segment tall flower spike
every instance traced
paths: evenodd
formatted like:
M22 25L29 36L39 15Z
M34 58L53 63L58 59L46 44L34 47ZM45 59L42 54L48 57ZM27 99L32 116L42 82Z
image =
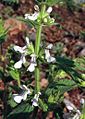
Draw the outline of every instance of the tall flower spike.
M33 106L37 107L38 105L39 96L41 95L41 91L40 93L39 91L37 95L36 93L32 101L32 106Z
M55 62L57 60L52 56L50 55L50 51L48 50L52 49L53 45L51 44L50 44L46 47L45 52L45 59L46 59L48 63Z
M27 70L28 71L33 72L35 70L35 66L37 66L36 59L36 55L35 54L31 54L31 61L29 62L31 62Z
M31 95L29 94L31 93L29 88L26 87L28 86L23 85L20 87L22 91L21 90L20 94L13 94L13 98L16 103L21 103L22 99L23 101L27 99L27 95Z

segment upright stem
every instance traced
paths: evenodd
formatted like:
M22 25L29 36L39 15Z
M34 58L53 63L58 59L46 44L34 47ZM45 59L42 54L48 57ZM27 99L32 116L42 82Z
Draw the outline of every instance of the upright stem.
M35 46L35 53L37 57L38 57L40 46L41 38L42 24L42 17L45 11L46 6L43 4L41 10L41 18L39 23L37 27L36 39ZM35 89L36 87L36 93L40 92L40 72L39 67L38 65L35 69L35 78L36 84Z
M36 39L35 48L35 53L37 56L38 57L39 50L40 46L41 37L42 25L40 22L39 25L37 27Z

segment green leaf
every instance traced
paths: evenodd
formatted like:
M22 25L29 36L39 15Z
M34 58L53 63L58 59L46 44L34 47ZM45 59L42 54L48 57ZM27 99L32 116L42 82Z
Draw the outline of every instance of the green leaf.
M74 67L75 65L74 66L74 61L73 61L70 59L66 57L58 57L57 55L56 60L58 64L63 66L66 67Z
M63 93L70 90L74 87L76 86L76 84L73 80L64 79L56 81L56 87L59 91Z
M13 108L17 105L15 101L12 99L11 99L7 101L8 105L9 105Z
M76 70L85 71L85 57L81 57L74 59L75 68Z
M71 77L76 83L80 83L81 81L85 80L80 73L79 73L74 69L68 67L64 67L63 65L62 69L68 74L70 75L68 76L72 76Z
M75 68L75 64L74 61L71 60L67 58L63 57L56 57L57 65L58 65L60 69L64 70L68 75L69 73L69 77L70 75L71 77L74 81L78 83L82 80L84 80L84 79L81 74L77 72Z
M18 80L20 79L20 75L18 70L14 69L11 69L9 72L9 74L13 79Z
M0 19L0 44L4 42L6 34L7 34L7 31L4 27L4 23L2 19Z
M39 103L41 108L45 113L48 109L48 107L46 103L40 99L39 98Z
M62 79L66 77L67 76L66 72L62 70L58 70L55 76L55 79L59 79L62 78Z
M18 17L17 19L24 22L30 27L36 27L36 25L38 25L36 21L34 21L27 19L21 18L23 17Z
M45 93L46 93L46 94L48 98L48 102L51 103L56 103L57 101L61 101L63 96L64 92L70 91L72 89L76 87L76 83L72 80L64 79L60 80L54 81L51 83L50 83Z
M30 113L33 111L34 107L33 107L28 103L23 103L19 105L15 108L13 110L7 117L7 119L11 119L11 116L16 117L20 114L24 114L25 117L25 114L28 114L27 118L29 116L29 112ZM14 119L15 119L15 118L14 117Z
M85 81L83 81L79 84L83 87L85 87Z

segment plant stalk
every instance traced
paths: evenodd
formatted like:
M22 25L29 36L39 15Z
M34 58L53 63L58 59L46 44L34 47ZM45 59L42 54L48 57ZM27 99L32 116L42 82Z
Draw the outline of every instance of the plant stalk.
M41 38L42 26L42 17L45 11L46 7L43 3L41 9L41 18L39 23L37 27L36 39L35 44L35 53L37 58L38 58L40 47ZM40 92L40 73L39 64L35 69L35 79L36 83L35 90L36 88L36 93Z

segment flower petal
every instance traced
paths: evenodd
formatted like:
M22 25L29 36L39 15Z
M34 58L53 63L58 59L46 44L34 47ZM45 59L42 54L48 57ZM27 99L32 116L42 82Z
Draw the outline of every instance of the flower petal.
M27 70L28 71L33 72L35 69L36 64L35 63L31 63Z
M23 61L21 60L20 60L14 64L14 68L19 69L23 66L22 65Z
M57 60L53 57L51 56L47 58L47 62L49 63L54 62Z
M28 19L28 15L30 14L25 14L25 19Z
M57 60L55 58L51 56L49 50L47 49L45 49L45 60L46 58L47 62L51 63L49 62L55 62Z
M36 55L35 54L31 54L31 62L37 63L36 62Z
M84 98L81 98L80 101L81 104L84 104L85 102Z
M26 90L28 96L31 92L30 90L26 85L22 85L21 88L22 90Z
M33 99L32 102L32 106L33 106L37 107L38 105L38 101L35 99Z
M30 38L26 37L26 42L28 46L30 44L29 39Z
M45 58L46 60L49 56L50 58L50 54L49 50L45 49Z
M22 61L24 65L26 63L26 59L24 55L22 55Z
M50 49L52 49L53 45L54 44L50 44L45 48Z
M47 9L47 13L51 13L52 11L52 7L50 7Z
M25 19L29 19L35 21L37 18L39 14L40 13L36 12L31 15L29 14L25 14Z
M27 96L28 92L24 92L23 96L23 100L26 100L27 98Z
M21 103L21 102L23 98L23 97L17 94L13 94L13 98L16 103Z
M21 53L23 53L24 52L22 47L18 46L14 46L14 49L17 53L17 51Z
M26 85L22 85L19 87L23 90L28 90L27 86Z
M36 93L32 101L32 106L36 106L34 107L38 106L38 101L40 94L41 96L41 91L40 93L39 91L37 95Z

